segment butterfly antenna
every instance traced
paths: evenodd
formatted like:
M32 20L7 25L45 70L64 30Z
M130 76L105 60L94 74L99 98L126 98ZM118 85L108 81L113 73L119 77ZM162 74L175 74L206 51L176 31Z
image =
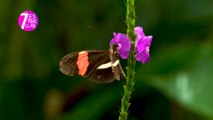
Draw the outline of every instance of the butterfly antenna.
M105 36L107 35L105 34L101 31L93 26L89 25L88 24L88 28L90 28L96 31L98 34L106 39L109 39Z
M123 17L121 17L118 22L117 26L116 27L116 32L120 30L119 29L121 25L122 21L125 21Z

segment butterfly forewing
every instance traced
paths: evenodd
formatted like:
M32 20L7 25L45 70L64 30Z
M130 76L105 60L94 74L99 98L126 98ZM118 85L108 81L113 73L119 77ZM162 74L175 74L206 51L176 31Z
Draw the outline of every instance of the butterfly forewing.
M78 73L78 69L76 63L76 62L78 58L78 52L75 52L71 53L62 58L59 63L60 71L66 75L73 76L73 75Z
M89 57L85 60L88 60L89 64L87 71L89 73L92 67L94 70L94 66L98 63L96 62L103 61L103 62L109 60L108 53L110 52L107 50L88 50L86 51L74 52L67 55L61 59L59 63L60 71L65 74L71 76L75 75L73 74L77 74L79 73L79 69L77 65L77 61L83 61L80 59L85 59L84 57ZM85 56L82 58L79 59L78 56L79 58L79 53L83 53L81 52L87 52L88 54L89 55Z

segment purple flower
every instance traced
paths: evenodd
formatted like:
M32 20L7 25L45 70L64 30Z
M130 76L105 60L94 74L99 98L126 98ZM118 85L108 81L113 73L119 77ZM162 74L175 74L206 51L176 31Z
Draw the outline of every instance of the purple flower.
M125 34L120 33L116 34L115 32L113 33L114 37L110 42L110 46L111 45L117 44L118 45L117 49L118 53L122 59L127 59L127 58L129 54L131 45L130 40Z
M143 64L145 64L149 62L150 57L149 52L149 48L150 48L153 36L145 36L144 31L143 33L143 28L141 27L135 27L134 32L135 30L136 36L136 40L135 44L136 48L136 60L142 63Z

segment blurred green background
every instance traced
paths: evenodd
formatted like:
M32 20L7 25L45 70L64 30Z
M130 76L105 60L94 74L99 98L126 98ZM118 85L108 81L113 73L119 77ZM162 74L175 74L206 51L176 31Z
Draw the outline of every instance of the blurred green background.
M113 32L121 32L125 33L126 29L125 20L125 1L121 0L20 0L0 0L0 69L0 120L114 120L118 118L119 113L120 101L122 94L124 81L118 81L108 84L95 84L84 78L78 76L70 77L63 75L59 70L58 63L63 56L71 52L88 49L109 49L109 42L113 36ZM150 49L151 59L149 63L145 65L137 63L136 68L136 82L129 112L129 120L213 120L213 31L213 0L136 0L135 4L137 20L136 25L143 26L146 35L152 35L154 36L152 45ZM33 10L39 17L39 26L34 32L26 32L20 29L17 23L17 20L20 13L28 9ZM124 66L126 62L122 61Z

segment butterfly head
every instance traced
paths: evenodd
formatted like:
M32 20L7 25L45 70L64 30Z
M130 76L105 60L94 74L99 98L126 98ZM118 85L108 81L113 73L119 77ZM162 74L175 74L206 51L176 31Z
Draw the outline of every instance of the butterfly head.
M115 45L110 45L110 52L115 55L118 55L118 51L117 50L118 44L113 44Z

